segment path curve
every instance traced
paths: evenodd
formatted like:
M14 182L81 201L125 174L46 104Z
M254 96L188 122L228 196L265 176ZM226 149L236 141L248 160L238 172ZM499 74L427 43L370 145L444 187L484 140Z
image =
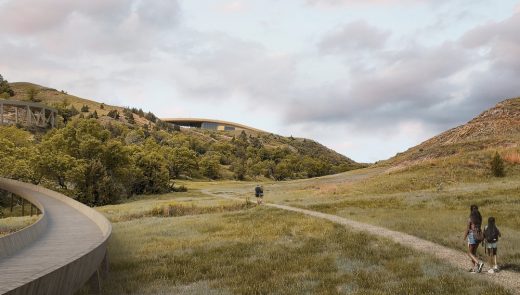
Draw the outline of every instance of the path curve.
M107 242L111 232L110 222L102 215L96 211L66 196L42 187L7 179L0 178L0 188L16 194L43 207L44 215L36 223L29 227L0 239L11 238L22 235L30 237L28 241L21 240L16 249L11 249L11 253L0 253L0 294L72 294L80 288L91 278L97 278L100 265L106 261ZM35 228L39 228L39 232L33 232Z
M354 230L359 231L366 232L375 236L386 238L394 242L421 252L432 255L457 268L466 271L469 266L469 259L465 253L404 233L373 225L356 221L335 215L284 205L269 203L263 203L266 206L299 213L323 219L346 226ZM520 294L520 273L503 270L492 275L483 272L480 276L491 282L501 285L515 294ZM218 197L243 201L243 199L215 193L205 189L203 192Z

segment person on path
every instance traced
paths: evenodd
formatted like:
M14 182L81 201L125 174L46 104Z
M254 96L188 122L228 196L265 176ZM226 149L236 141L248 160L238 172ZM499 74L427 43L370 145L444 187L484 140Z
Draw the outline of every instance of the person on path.
M488 270L488 273L494 273L498 271L497 258L497 243L500 236L501 238L501 234L499 230L496 226L494 217L488 217L488 223L484 229L484 241L486 245L486 251L489 258L489 262L490 266L493 265L493 267Z
M255 188L255 196L257 199L257 204L260 205L262 204L263 200L263 188L259 185L258 184Z
M467 239L468 245L468 256L470 257L473 267L469 271L473 273L477 272L480 273L484 264L484 263L477 258L477 250L480 243L482 239L482 230L481 232L482 217L476 205L470 205L470 215L463 240Z

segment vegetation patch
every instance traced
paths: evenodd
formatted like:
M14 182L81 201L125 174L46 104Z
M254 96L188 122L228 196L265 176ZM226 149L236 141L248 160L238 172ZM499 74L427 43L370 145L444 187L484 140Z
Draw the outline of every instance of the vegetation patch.
M25 216L23 217L14 217L0 218L0 237L13 233L22 229L29 226L38 220L39 216Z
M147 217L115 223L110 245L111 271L107 280L102 283L106 294L165 294L172 290L198 290L202 293L217 294L297 294L306 293L321 294L414 293L444 294L448 293L469 294L488 292L495 294L509 294L505 290L450 268L439 262L383 239L374 238L366 234L351 232L344 227L321 220L269 208L259 207L251 210L218 214L187 216L174 218L151 218Z

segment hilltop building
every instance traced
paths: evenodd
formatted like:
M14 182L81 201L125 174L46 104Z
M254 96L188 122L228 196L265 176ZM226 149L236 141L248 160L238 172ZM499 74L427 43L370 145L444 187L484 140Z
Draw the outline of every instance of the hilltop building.
M182 127L195 128L214 130L232 131L239 130L237 131L243 130L248 131L263 132L261 130L244 125L236 123L220 120L209 119L195 118L165 118L160 120L164 122L174 124Z

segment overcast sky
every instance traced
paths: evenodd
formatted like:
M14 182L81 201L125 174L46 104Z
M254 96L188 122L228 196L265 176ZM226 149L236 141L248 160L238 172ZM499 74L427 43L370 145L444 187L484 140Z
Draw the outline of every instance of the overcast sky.
M282 135L312 138L357 161L370 162L387 158L447 129L460 125L503 99L520 95L520 2L504 0L257 0L207 1L197 0L0 0L0 74L10 81L28 81L101 102L150 110L160 117L204 117L230 120Z

